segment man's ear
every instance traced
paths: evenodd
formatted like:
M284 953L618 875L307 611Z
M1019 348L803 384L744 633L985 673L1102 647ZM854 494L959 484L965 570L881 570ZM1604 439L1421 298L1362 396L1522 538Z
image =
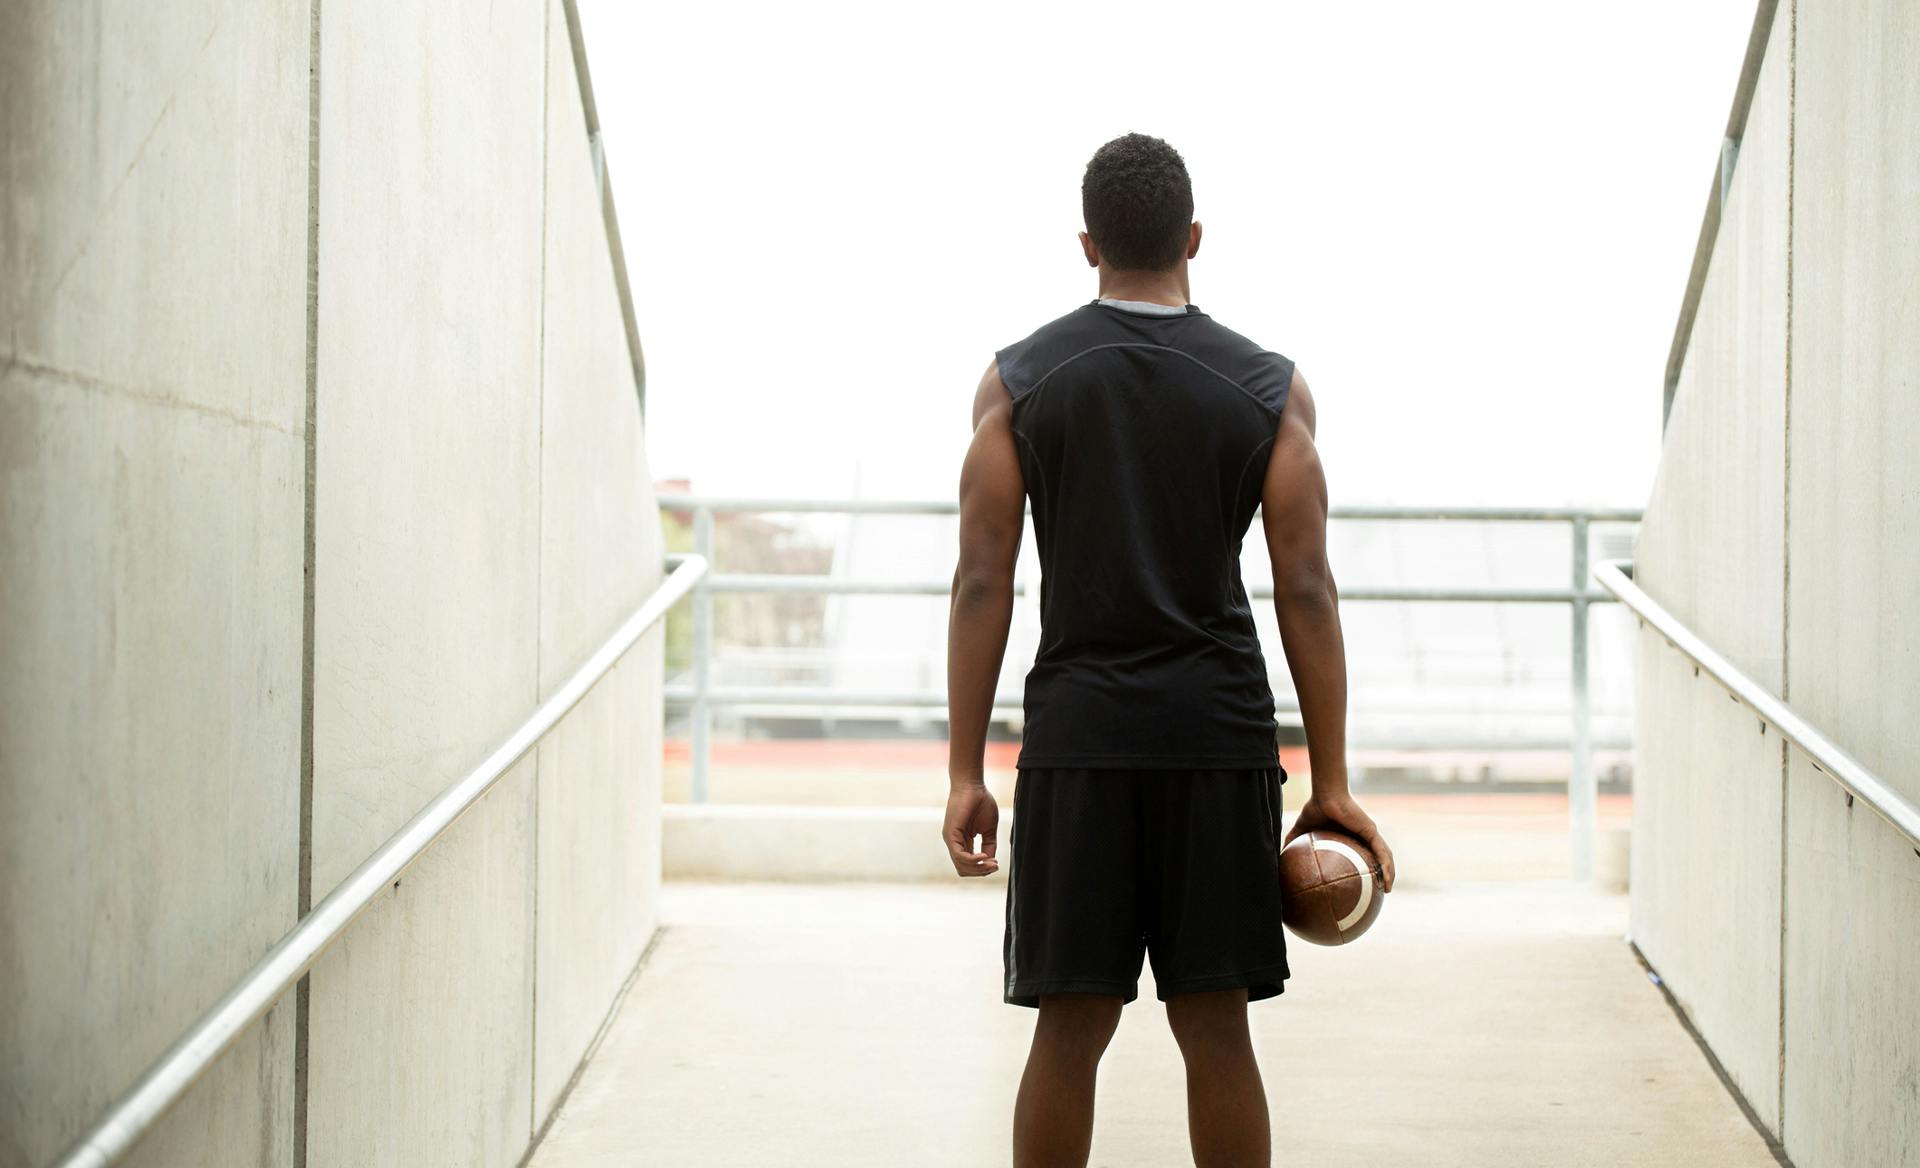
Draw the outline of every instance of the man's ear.
M1195 257L1200 247L1202 236L1202 226L1200 222L1195 221L1190 224L1190 235L1186 258L1191 259Z
M1078 236L1084 255L1090 267L1098 267L1100 260L1098 249L1089 233L1082 231Z

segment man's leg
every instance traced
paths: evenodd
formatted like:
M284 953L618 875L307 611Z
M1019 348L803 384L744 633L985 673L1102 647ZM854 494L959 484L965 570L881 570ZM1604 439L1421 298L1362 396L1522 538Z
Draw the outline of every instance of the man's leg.
M1042 995L1030 1052L1017 1097L1014 1118L1014 1168L1085 1168L1090 1151L1097 1066L1116 1028L1124 1005L1121 996L1086 993L1063 993Z
M1271 1133L1265 1094L1248 1027L1248 1004L1280 996L1289 975L1278 868L1278 788L1284 773L1278 768L1192 769L1166 772L1158 785L1144 788L1161 829L1145 851L1152 857L1148 886L1155 896L1147 940L1156 986L1187 1068L1189 1129L1197 1168L1268 1168L1271 1161Z
M1271 1162L1270 1125L1267 1102L1247 1023L1248 990L1242 988L1173 995L1165 1003L1169 1023L1186 1063L1190 1137L1196 1168L1268 1168Z

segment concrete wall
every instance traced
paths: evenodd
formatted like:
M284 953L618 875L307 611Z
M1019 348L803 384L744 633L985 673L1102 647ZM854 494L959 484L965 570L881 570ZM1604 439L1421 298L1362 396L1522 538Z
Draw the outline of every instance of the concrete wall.
M175 1036L374 847L513 728L660 581L662 550L627 346L561 0L496 4L487 20L431 6L327 0L276 14L251 6L23 5L0 18L0 316L0 476L0 986L0 1168L42 1165L87 1126ZM565 1085L654 929L659 869L660 634L653 634L314 968L304 1025L290 995L135 1157L153 1164L456 1165L516 1164Z
M1662 457L1636 548L1637 576L1650 593L1744 670L1777 692L1782 676L1786 254L1788 88L1787 21L1778 20L1763 64L1669 421ZM1651 629L1639 630L1636 648L1639 681L1631 879L1631 933L1766 1123L1777 1123L1781 801L1781 742Z
M613 267L600 223L600 195L593 176L562 0L549 0L544 337L541 484L540 678L543 694L562 682L663 579L664 539L646 465L626 334L617 306ZM534 1113L543 1118L555 1104L656 927L660 863L664 623L660 623L542 746L539 754L536 1041L534 1056Z
M1920 795L1920 465L1914 442L1920 431L1920 74L1920 5L1804 2L1797 15L1789 428L1787 694L1796 707L1912 801ZM1896 832L1796 756L1789 767L1784 1106L1785 1146L1798 1165L1920 1165L1920 855Z
M487 752L537 702L543 11L536 3L504 5L482 22L456 7L324 0L320 28L320 234L314 686L313 889L322 896L420 807ZM513 1164L530 1136L535 761L524 761L313 971L307 1146L313 1164Z
M1775 17L1636 554L1640 583L1717 647L1905 793L1920 798L1920 657L1912 651L1920 610L1920 468L1911 455L1920 428L1920 349L1913 330L1920 294L1920 157L1911 146L1920 135L1920 11L1899 4L1782 3ZM1920 854L1703 677L1652 631L1641 631L1631 933L1759 1116L1798 1165L1920 1165L1920 998L1912 988L1920 957Z
M38 1165L58 1152L295 920L300 834L305 409L308 19L304 9L201 2L160 7L128 3L8 5L0 19L0 574L0 1102L0 1166ZM143 1163L290 1164L295 1010L289 1000L248 1036L144 1148Z

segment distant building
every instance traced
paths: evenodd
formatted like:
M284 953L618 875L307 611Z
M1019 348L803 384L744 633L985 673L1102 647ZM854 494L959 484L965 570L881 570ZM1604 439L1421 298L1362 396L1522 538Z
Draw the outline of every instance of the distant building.
M717 593L714 602L714 653L710 677L714 686L820 686L825 680L824 632L827 598L817 593ZM714 516L713 569L714 573L824 575L830 573L836 549L817 533L767 515L718 512ZM682 605L670 615L668 673L682 673L690 664L691 606ZM693 550L695 543L693 514L663 509L662 518L667 548L674 551ZM692 487L687 479L672 479L655 484L660 493L688 493ZM725 725L730 711L718 711Z

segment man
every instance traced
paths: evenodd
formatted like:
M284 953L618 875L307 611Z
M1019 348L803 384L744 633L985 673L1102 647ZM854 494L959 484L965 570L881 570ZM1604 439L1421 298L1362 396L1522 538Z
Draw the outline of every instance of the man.
M1223 327L1190 302L1188 265L1202 242L1184 160L1163 140L1130 133L1099 148L1084 173L1082 253L1098 273L1098 297L997 353L974 397L974 435L960 477L960 549L949 614L950 793L943 835L960 876L996 872L998 808L983 782L984 742L1013 608L1012 578L1029 498L1042 568L1040 646L1026 680L1024 737L1017 765L1003 952L1006 1002L1039 1009L1014 1115L1014 1168L1085 1166L1090 1150L1096 1068L1147 958L1186 1066L1190 1140L1198 1168L1270 1164L1270 1119L1247 1025L1247 1003L1279 995L1288 973L1277 873L1281 783L1272 692L1238 565L1243 536L1260 508L1273 571L1276 615L1309 746L1312 791L1285 838L1322 826L1346 830L1372 847L1390 891L1395 862L1372 819L1349 794L1344 753L1346 668L1335 586L1325 555L1326 487L1314 445L1314 402L1292 362Z

